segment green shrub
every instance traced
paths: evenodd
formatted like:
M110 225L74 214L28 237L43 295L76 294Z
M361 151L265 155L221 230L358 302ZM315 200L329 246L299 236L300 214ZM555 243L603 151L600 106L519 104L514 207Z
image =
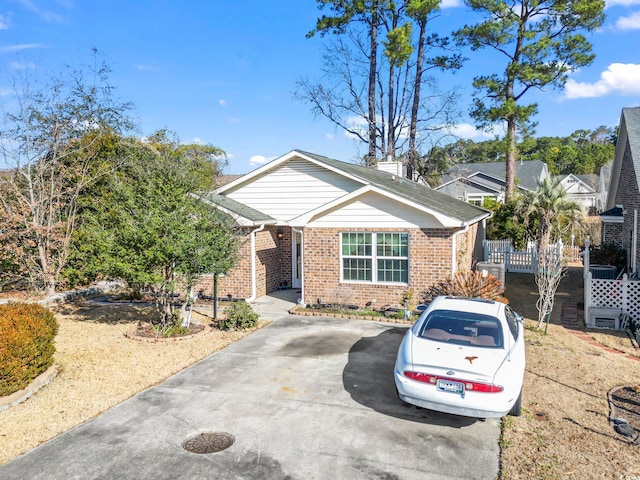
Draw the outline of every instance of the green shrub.
M160 338L164 338L184 336L190 334L189 328L182 326L180 322L174 323L168 326L157 325L152 325L151 329L156 337Z
M226 315L226 319L222 320L220 324L221 328L227 330L235 329L240 330L251 328L257 326L259 315L253 311L252 307L246 301L235 301L225 310Z
M611 265L616 266L619 271L627 267L627 253L625 249L613 243L604 243L601 245L589 245L589 259L591 265Z
M23 304L14 303L0 306L0 396L9 395L28 386L31 381L50 367L53 363L53 356L55 351L54 338L58 330L58 325L52 312L38 304Z

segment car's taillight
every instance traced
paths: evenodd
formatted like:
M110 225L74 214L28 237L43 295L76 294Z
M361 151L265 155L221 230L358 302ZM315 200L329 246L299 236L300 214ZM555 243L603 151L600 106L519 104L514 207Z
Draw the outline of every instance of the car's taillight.
M407 378L421 382L436 385L438 380L442 380L463 383L466 391L471 391L483 393L498 393L503 391L503 387L498 385L470 381L447 377L440 376L417 372L409 371L405 371L404 374Z

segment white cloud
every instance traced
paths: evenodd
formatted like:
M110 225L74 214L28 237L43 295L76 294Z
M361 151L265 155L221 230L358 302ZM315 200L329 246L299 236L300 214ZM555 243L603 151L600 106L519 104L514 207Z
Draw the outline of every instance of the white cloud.
M612 63L600 76L600 80L594 83L582 82L577 82L570 78L565 85L565 97L569 99L599 97L611 94L630 95L640 94L640 64L628 64Z
M253 155L249 160L250 167L251 166L255 166L262 165L268 162L267 158L261 155Z
M346 124L352 131L356 131L362 136L366 138L367 134L367 120L360 116L351 116L346 119ZM345 136L350 139L358 139L358 136L355 134L345 130L344 133Z
M334 134L330 133L326 133L325 136L326 139L329 140L333 140L335 138Z
M640 5L640 0L606 0L605 3L605 8L609 8L615 6L629 6Z
M20 70L35 69L36 65L32 62L25 61L23 62L11 62L10 64L10 68L14 70Z
M448 8L459 7L463 6L464 4L462 0L442 0L440 5L442 9Z
M44 21L58 23L62 23L66 20L64 16L49 10L44 9L39 7L34 1L30 0L14 0L18 3L21 4L24 8L33 13L41 17ZM66 1L67 2L62 2L58 2L60 6L67 8L71 8L73 3Z
M504 128L498 125L493 127L491 130L487 131L481 130L468 123L461 123L452 126L447 129L450 134L463 139L486 138L494 138L503 134L504 134Z
M227 101L224 99L220 99L219 101L218 99L218 104L223 107L225 107L227 105Z
M239 124L243 121L241 119L236 117L232 117L232 118L227 119L227 123L229 124L236 125L234 124Z
M5 30L9 28L10 21L9 20L9 15L1 15L0 13L0 30Z
M191 144L202 145L205 143L198 137L194 137L191 141Z
M43 48L46 46L42 44L35 44L16 44L3 47L0 47L0 52L5 53L16 52L29 49L39 48Z
M156 67L151 65L145 64L138 64L134 67L140 71L157 71L160 70Z
M615 25L617 30L635 30L640 29L640 11L637 11L628 16L618 18Z

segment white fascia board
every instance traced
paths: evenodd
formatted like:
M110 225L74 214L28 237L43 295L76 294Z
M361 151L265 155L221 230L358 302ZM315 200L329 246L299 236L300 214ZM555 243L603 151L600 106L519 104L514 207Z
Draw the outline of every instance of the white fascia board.
M464 222L460 220L434 211L400 196L398 196L387 191L371 185L365 185L364 187L345 195L289 221L288 225L300 228L307 225L311 219L331 209L354 200L358 197L367 193L372 192L401 203L432 216L444 227L464 227L479 221L490 216L491 212L481 214L476 218L468 222Z
M622 216L600 216L601 221L604 223L616 223L623 224L624 222L624 217Z
M296 150L292 150L292 151L262 166L215 190L214 193L221 193L234 188L238 185L244 183L262 175L270 170L274 169L293 158L300 158L316 165L362 184L366 184L368 182L360 178L347 173L340 169L336 168Z
M326 204L320 206L295 218L289 220L288 225L295 227L305 227L311 219L325 211L345 203L362 195L373 190L372 185L366 185L366 186L342 196Z

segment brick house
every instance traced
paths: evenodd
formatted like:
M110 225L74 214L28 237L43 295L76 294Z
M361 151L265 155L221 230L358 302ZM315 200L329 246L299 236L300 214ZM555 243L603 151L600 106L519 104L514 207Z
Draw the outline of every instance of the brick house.
M231 215L245 234L240 264L218 281L218 295L252 300L281 288L297 288L302 303L347 303L363 306L370 302L374 307L399 304L403 293L411 289L417 294L436 281L450 277L456 270L471 269L482 254L484 223L490 212L384 170L393 170L397 164L386 162L378 169L347 163L306 152L295 150L203 196L203 200Z
M638 214L640 207L640 108L624 108L621 115L614 159L611 174L611 180L607 199L606 210L600 216L602 223L601 231L603 243L613 243L627 250L628 264L628 272L636 273L640 258L638 232Z

